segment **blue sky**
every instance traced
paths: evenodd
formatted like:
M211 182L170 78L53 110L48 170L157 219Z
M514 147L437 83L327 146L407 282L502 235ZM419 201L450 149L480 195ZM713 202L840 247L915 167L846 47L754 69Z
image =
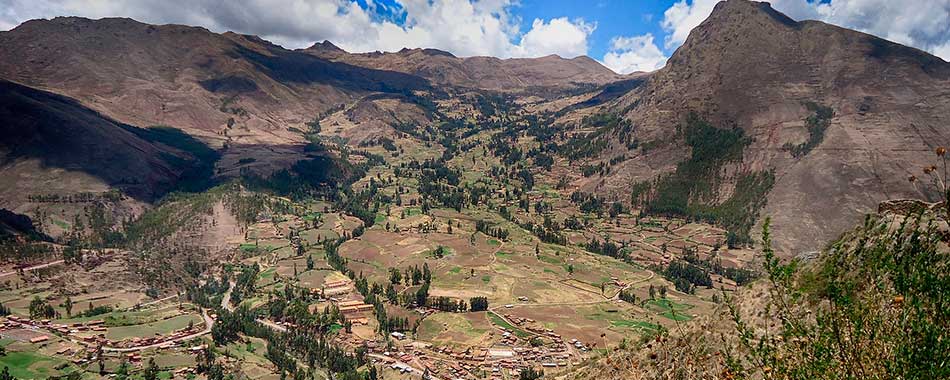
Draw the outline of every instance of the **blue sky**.
M596 23L596 29L590 34L589 55L595 57L601 57L608 51L610 39L616 36L633 36L651 33L661 39L665 34L659 23L663 16L663 12L675 3L671 0L588 0L584 1L554 0L547 1L539 0L523 0L520 7L515 7L517 14L525 20L532 20L536 18L548 19L560 17L580 18L591 21ZM667 55L672 52L666 51Z
M171 23L202 26L216 32L232 31L256 35L289 48L301 48L326 39L351 52L397 51L405 47L426 47L446 50L459 56L534 57L555 54L568 58L586 54L617 72L650 71L662 67L670 55L686 38L690 30L707 17L719 0L291 0L0 0L0 30L8 30L29 19L60 16L109 17L130 17L140 21L157 24ZM929 52L950 61L950 0L772 0L773 7L797 20L814 19L872 34Z

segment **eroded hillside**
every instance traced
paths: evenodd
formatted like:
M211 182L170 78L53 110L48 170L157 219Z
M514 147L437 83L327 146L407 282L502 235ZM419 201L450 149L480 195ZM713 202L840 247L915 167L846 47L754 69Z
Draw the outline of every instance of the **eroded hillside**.
M777 374L806 379L832 373L859 378L892 378L901 373L936 379L947 373L934 359L947 349L945 309L946 233L943 205L898 201L824 249L882 200L900 196L935 200L945 179L932 160L945 158L950 111L950 64L930 55L865 34L817 22L792 20L763 3L727 0L695 29L662 70L618 76L591 59L461 57L429 48L353 55L325 42L295 51L258 38L179 25L150 25L127 19L60 18L30 21L0 35L0 299L5 357L16 376L173 377L273 379L484 378L579 378L755 378ZM834 335L827 328L848 329L864 316L876 324L869 330Z

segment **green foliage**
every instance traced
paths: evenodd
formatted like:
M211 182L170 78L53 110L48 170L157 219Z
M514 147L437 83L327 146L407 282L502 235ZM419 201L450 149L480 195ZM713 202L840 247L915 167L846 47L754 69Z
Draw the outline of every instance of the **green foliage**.
M82 312L78 314L78 317L86 318L100 315L113 312L113 308L108 305L102 305L94 307Z
M489 303L487 297L472 297L469 302L469 310L473 312L484 311L488 310Z
M763 261L769 284L767 313L780 322L777 332L759 331L730 304L738 338L738 349L728 351L729 370L739 378L758 378L765 373L774 378L797 379L832 378L839 379L950 379L950 364L946 360L950 347L950 256L941 242L942 232L932 213L922 213L899 220L869 217L863 226L831 246L817 264L802 268L794 261L784 265L772 251L768 220L763 227Z
M57 316L57 312L55 310L46 300L41 298L35 295L29 305L29 314L31 319L51 319Z
M723 182L722 168L725 164L742 160L744 148L751 142L740 128L718 129L691 113L682 129L687 144L691 149L690 157L677 165L676 171L667 176L659 178L649 191L642 183L635 186L632 197L643 201L646 213L673 216L682 216L722 225L728 232L731 245L752 243L748 233L758 216L758 211L765 203L767 195L774 183L774 174L770 172L749 172L738 175L732 196L724 202L716 204L719 189Z
M806 141L796 145L790 143L786 143L783 148L791 153L793 157L798 158L805 156L822 142L826 131L834 115L834 111L829 107L823 106L810 101L804 104L808 110L814 112L805 121L805 125L808 131L809 135Z
M521 371L519 376L519 380L537 380L542 378L544 374L542 370L536 370L533 368L528 368Z
M600 113L583 118L582 124L596 128L594 132L581 136L572 138L563 145L559 147L559 153L572 161L584 158L596 156L605 150L610 145L610 136L617 135L624 141L629 138L632 127L628 121L615 114L605 113Z
M220 157L219 153L194 137L176 128L165 126L155 126L148 128L138 128L128 125L120 125L126 130L148 141L162 144L186 153L193 158L189 160L174 155L162 154L163 159L181 172L179 179L174 189L180 191L195 192L202 191L214 186L213 176L215 164Z
M704 268L685 261L673 260L665 267L654 268L655 270L674 283L675 288L681 292L691 294L695 293L695 286L699 286L712 287L712 281L708 271Z
M267 209L280 209L281 204L270 202L263 195L244 191L239 183L233 182L212 188L202 193L172 193L165 197L157 206L145 212L136 220L126 225L126 246L134 252L130 257L130 263L147 284L160 289L169 285L181 286L183 281L193 281L201 274L208 258L202 248L191 246L175 239L181 231L202 228L212 213L215 204L222 202L229 212L246 225L256 221L261 212Z
M750 142L741 129L719 129L698 118L695 114L691 114L683 128L686 143L691 149L691 156L686 160L678 164L674 173L659 180L656 186L656 195L647 206L650 212L664 214L688 215L692 213L691 205L712 197L720 181L720 168L727 163L741 160L743 150Z

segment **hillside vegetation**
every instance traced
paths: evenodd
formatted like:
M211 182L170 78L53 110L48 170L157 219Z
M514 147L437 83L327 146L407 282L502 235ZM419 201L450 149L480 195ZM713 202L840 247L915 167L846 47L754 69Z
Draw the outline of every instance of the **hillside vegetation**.
M761 255L763 278L724 302L716 316L684 325L641 342L627 343L576 373L572 378L583 379L646 378L669 379L716 378L721 379L941 379L950 377L950 364L945 360L950 347L950 258L947 244L947 210L945 205L907 201L882 204L882 213L867 216L865 223L834 242L814 261L798 260L782 263L773 253L768 222L764 224Z

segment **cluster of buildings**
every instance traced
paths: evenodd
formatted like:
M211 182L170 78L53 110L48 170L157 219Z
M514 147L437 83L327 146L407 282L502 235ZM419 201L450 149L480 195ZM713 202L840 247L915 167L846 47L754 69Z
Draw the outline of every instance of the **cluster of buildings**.
M56 333L64 337L71 337L73 341L87 347L93 347L104 346L118 348L126 348L165 343L173 345L175 341L201 331L198 327L184 328L176 331L169 335L149 337L135 337L118 341L114 341L106 338L107 329L104 325L105 320L93 320L68 324L53 323L49 320L35 320L13 316L7 316L5 321L0 324L0 329L6 330L10 329L21 328L36 330L40 329ZM33 343L42 343L50 338L44 335L33 338L38 340Z
M349 300L347 301L342 301L336 302L336 305L345 318L354 324L359 324L364 325L368 324L368 314L374 310L374 306L358 300Z
M325 283L322 290L322 297L331 297L350 293L353 290L349 280L337 280L331 281Z
M100 339L104 340L104 333L106 330L103 320L95 320L70 324L62 324L52 323L49 319L37 320L10 315L6 317L6 321L0 323L0 329L4 330L17 329L44 330L58 333L64 336L73 335L77 337L79 343L89 347L93 347L100 343ZM47 335L32 337L30 343L43 343L51 338ZM79 337L80 333L87 335L85 338ZM91 331L92 335L88 335Z
M391 334L392 341L399 347L387 346L375 341L364 341L364 346L372 353L378 354L385 358L382 362L393 370L404 373L413 372L412 365L442 379L499 379L517 377L522 370L529 368L543 368L554 369L563 368L578 363L571 358L575 356L570 347L587 347L574 338L568 344L558 335L549 330L536 333L549 343L532 346L530 340L520 338L511 331L498 327L501 339L497 341L490 347L472 347L462 348L446 346L434 347L430 343L412 342L406 335L396 332ZM512 320L523 323L528 320L508 317Z

